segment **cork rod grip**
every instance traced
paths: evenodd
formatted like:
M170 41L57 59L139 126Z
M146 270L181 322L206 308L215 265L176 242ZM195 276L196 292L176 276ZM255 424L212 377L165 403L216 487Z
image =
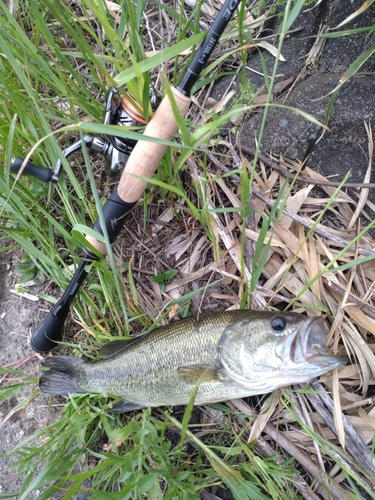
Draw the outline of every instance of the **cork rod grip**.
M106 202L103 208L103 212L110 241L114 242L125 222L124 217L136 203L142 195L148 182L134 176L142 176L151 178L158 166L168 146L161 144L142 141L142 135L133 150L126 164L117 189ZM177 130L177 125L168 94L163 100L144 131L144 135L166 140L172 140ZM190 97L186 97L173 87L172 90L173 96L177 107L181 115L185 116L191 101ZM101 243L91 236L87 235L86 240L103 255L107 253L105 244ZM103 235L98 219L93 227Z
M141 176L151 178L158 166L168 146L161 144L144 141L140 138L133 150L127 162L118 186L118 193L121 199L128 203L136 202L142 195L147 185L147 182L134 176ZM178 128L170 100L168 95L166 95L144 131L144 135L166 140L172 140ZM177 107L181 115L185 116L191 101L190 97L185 96L172 87L173 96Z

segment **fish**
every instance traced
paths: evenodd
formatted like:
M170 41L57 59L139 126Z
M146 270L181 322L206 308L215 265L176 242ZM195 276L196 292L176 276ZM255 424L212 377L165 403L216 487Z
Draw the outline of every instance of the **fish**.
M135 339L111 341L102 346L102 360L87 362L81 358L72 356L54 356L46 358L39 382L41 392L53 395L66 395L78 393L98 393L122 398L108 411L125 412L151 407L187 405L194 394L194 405L206 404L268 393L278 388L298 383L304 383L332 369L347 363L348 358L344 355L330 355L326 343L326 336L323 319L319 317L309 317L295 312L275 312L248 310L234 310L189 317L152 330L148 333Z

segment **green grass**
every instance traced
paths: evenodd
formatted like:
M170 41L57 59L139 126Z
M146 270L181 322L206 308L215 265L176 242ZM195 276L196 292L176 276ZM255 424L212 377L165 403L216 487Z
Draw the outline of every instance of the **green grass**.
M177 60L177 55L200 41L202 36L196 15L200 6L187 19L163 4L165 12L176 24L176 38L168 48L154 32L157 55L147 58L143 42L145 2L125 2L117 25L102 0L77 2L75 12L63 2L44 0L40 2L17 2L13 16L4 3L0 3L0 88L4 98L0 104L0 146L3 164L0 168L0 199L1 229L14 243L4 243L2 252L15 246L24 250L24 257L18 268L22 280L34 279L39 286L40 297L52 304L71 279L70 265L78 262L85 235L89 233L103 202L113 188L113 181L107 178L97 186L97 177L88 155L65 163L59 185L51 186L23 177L16 181L7 167L13 155L26 156L31 152L34 163L53 167L63 147L86 132L130 135L136 133L102 126L104 94L110 85L127 86L145 109L148 84L158 73L158 65L169 62L173 69L169 75L174 84L187 61ZM39 500L50 498L56 492L63 492L64 500L89 489L91 499L199 499L201 490L216 485L230 489L235 499L300 498L294 485L295 464L289 459L262 458L255 448L243 438L254 417L240 414L244 427L234 425L239 413L223 405L214 405L225 417L225 423L205 428L199 425L200 435L189 424L193 409L189 405L183 415L164 410L146 410L130 415L114 416L106 412L111 400L103 396L85 395L69 399L53 423L21 442L13 452L19 473L28 475L16 498L27 499L30 493L40 489ZM110 250L108 260L96 261L72 309L70 329L82 329L78 344L68 334L61 351L96 359L100 344L116 337L146 330L168 316L169 308L155 305L154 309L141 309L139 292L132 276L132 257L121 260ZM199 146L210 143L220 125L243 108L239 107L222 112L200 128L189 121L182 122L171 152L166 154L155 177L140 203L137 213L146 226L148 202L155 197L161 207L172 207L181 225L192 218L216 248L216 236L211 227L212 213L208 206L213 179L207 175L203 186L196 186L193 196L180 175L191 155L206 174L205 156L196 152ZM270 245L264 243L268 231L273 231L282 214L283 196L294 186L286 181L278 200L281 204L260 218L260 237L255 247L252 281L240 293L242 305L248 305L264 266ZM20 371L1 369L9 382L2 387L0 402L15 396L27 385L36 384L36 379ZM280 51L287 32L306 3L285 1L277 44ZM180 317L189 314L191 301L203 287L187 292L167 306L177 306ZM228 54L209 66L196 86L197 90L220 76L222 63ZM246 200L253 182L253 175L244 168L234 173L241 174L241 190ZM238 24L233 22L232 29L241 43L248 36L243 27L245 18L242 6ZM164 269L152 279L165 287L174 275L174 269ZM245 201L238 211L243 229L242 248L245 244L245 220L252 212ZM341 471L355 484L366 489L366 485L350 474L350 470L338 462ZM270 78L265 81L270 98L277 71L277 61ZM344 78L351 77L371 52L370 48ZM319 444L335 462L335 454L330 445L317 438ZM36 392L15 408L14 412L26 407L40 393ZM294 400L283 399L287 412L294 413ZM270 104L266 104L259 139L260 143ZM43 286L51 281L58 288L45 294ZM352 265L344 264L335 269L339 273ZM353 498L361 498L353 486ZM344 251L322 273L329 270ZM326 209L334 202L333 194ZM123 42L127 31L129 43ZM127 269L127 283L122 277ZM250 110L251 102L242 110Z

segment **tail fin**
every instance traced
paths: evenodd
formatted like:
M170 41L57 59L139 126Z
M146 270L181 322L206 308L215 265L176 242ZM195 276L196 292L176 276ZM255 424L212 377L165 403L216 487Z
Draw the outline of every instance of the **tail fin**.
M49 370L43 372L40 377L39 386L42 392L54 395L67 395L71 393L77 393L82 392L76 385L76 366L85 362L81 358L70 356L55 356L46 358L43 362L43 366Z

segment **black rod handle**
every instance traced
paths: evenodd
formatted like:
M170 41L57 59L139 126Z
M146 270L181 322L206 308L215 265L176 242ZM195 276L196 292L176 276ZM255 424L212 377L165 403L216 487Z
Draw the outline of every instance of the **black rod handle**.
M59 301L50 311L36 330L33 335L30 342L31 347L36 351L40 353L49 351L56 347L62 339L63 326L69 313L71 303L83 282L88 274L87 267L90 263L86 260L82 260L67 288ZM123 203L116 190L107 201L103 208L103 213L106 224L107 233L111 242L115 240L124 223L124 218L134 206L134 203L127 204ZM95 255L88 249L84 249L88 259L95 260ZM103 234L100 224L99 219L95 222L94 227L99 233ZM103 246L102 254L105 255L105 244L99 244ZM92 238L93 242L99 245L98 241Z
M88 273L86 266L90 264L89 262L82 260L62 297L47 315L34 333L31 339L30 344L33 349L40 353L49 351L57 346L58 342L62 340L62 333L64 324L69 312L71 302L77 293L80 286L86 277Z

